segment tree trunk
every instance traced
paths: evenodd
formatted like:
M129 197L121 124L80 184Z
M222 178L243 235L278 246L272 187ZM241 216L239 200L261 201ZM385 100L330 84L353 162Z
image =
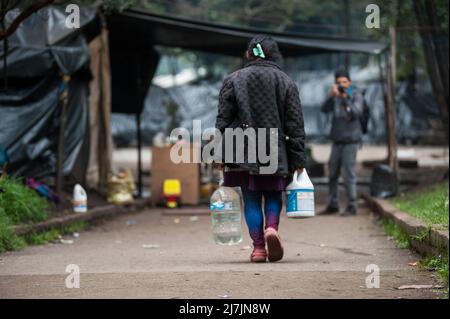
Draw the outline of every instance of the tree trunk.
M397 53L396 38L396 31L394 27L390 27L389 31L390 39L390 50L389 50L386 68L386 80L387 84L386 93L386 121L387 133L388 155L388 163L396 175L397 177L398 171L397 146L396 123L396 57Z
M431 30L430 30L435 51L438 63L441 79L445 92L448 106L449 90L449 64L448 41L448 35L445 34L439 24L436 12L437 9L434 1L425 1L426 10L430 24ZM445 40L447 40L447 45L443 45Z
M437 23L437 19L435 11L435 5L434 0L420 1L418 0L413 2L425 56L427 69L432 87L433 93L439 108L443 125L447 138L448 144L449 112L449 107L448 74L449 70L448 65L448 54L438 42L439 38L443 37L443 32Z

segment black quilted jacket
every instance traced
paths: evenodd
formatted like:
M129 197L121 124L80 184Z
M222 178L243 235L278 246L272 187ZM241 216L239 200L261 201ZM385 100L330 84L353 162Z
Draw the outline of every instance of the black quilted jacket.
M264 60L251 61L243 68L229 75L224 81L220 92L218 112L216 120L216 127L223 133L226 128L242 128L253 127L257 132L257 128L278 128L278 169L274 175L286 176L292 173L296 168L305 167L305 137L303 115L298 90L295 84L280 68L277 64ZM259 174L259 167L266 165L259 162L249 163L246 151L244 163L225 164L232 167L238 166L255 174ZM269 153L269 138L267 137L266 149ZM245 140L245 150L247 149L247 140ZM226 163L224 154L222 158Z

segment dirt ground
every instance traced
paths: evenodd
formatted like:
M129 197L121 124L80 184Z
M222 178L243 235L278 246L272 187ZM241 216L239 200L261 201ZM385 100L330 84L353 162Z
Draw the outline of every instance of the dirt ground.
M29 247L23 250L0 255L0 298L220 298L226 296L232 298L437 298L441 292L431 289L398 290L398 286L415 284L426 285L438 285L435 273L421 270L408 264L419 260L419 256L409 250L399 249L383 232L367 208L361 207L356 217L320 216L311 219L295 220L282 217L280 231L285 247L285 258L277 263L253 264L249 262L251 242L243 223L244 241L236 246L216 246L212 240L209 215L200 215L194 222L187 216L178 217L179 223L174 222L175 217L163 215L161 209L148 209L139 213L120 217L82 232L73 244L50 244L42 246ZM80 269L80 288L66 289L65 280L68 275L65 271L68 264L77 264ZM366 267L370 264L376 264L380 270L380 288L366 288Z

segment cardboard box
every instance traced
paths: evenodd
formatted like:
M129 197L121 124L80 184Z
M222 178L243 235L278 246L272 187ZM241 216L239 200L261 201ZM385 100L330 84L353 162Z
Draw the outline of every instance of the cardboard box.
M193 144L185 144L183 147L183 152L188 151L190 155L191 163L181 163L177 164L173 163L170 157L171 146L159 147L152 147L151 178L151 200L153 205L159 202L161 196L163 185L163 181L170 178L179 179L181 183L181 204L188 204L197 205L200 200L200 163L192 163L192 157L194 149Z

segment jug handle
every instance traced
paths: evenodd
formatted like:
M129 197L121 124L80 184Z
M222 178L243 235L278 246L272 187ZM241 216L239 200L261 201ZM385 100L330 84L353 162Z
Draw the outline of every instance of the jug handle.
M294 171L293 177L293 181L297 181L298 182L301 175L303 175L306 170L304 168L302 172L300 175L299 175L297 170Z

